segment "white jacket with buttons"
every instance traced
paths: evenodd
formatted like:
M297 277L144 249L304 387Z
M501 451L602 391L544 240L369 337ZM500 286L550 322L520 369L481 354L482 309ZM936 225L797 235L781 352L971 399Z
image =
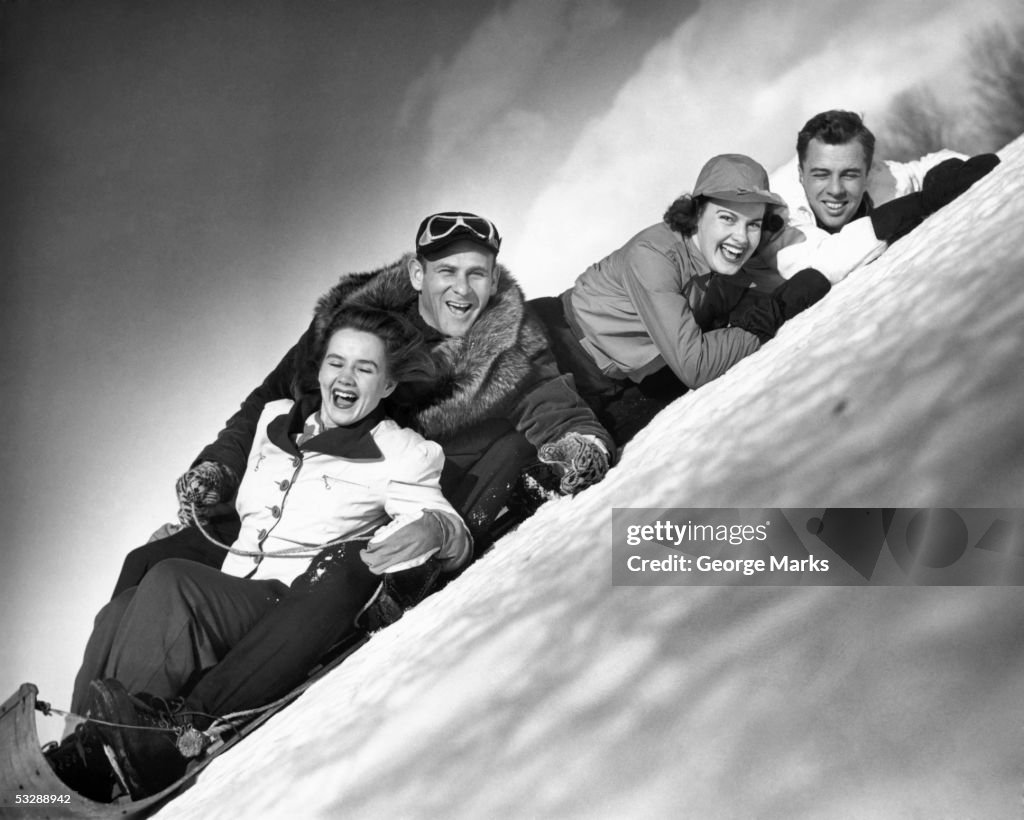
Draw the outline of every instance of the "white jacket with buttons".
M228 574L260 580L277 579L288 584L305 570L311 558L328 542L369 537L396 516L435 510L456 522L455 535L439 547L446 570L463 564L471 552L471 543L462 520L442 494L438 483L445 458L440 446L384 417L369 432L377 454L352 458L317 451L316 437L297 449L289 435L289 453L271 438L282 441L283 417L291 413L295 402L281 399L265 405L235 502L242 526L233 548L263 554L261 558L229 553L221 570ZM279 432L271 432L273 422Z

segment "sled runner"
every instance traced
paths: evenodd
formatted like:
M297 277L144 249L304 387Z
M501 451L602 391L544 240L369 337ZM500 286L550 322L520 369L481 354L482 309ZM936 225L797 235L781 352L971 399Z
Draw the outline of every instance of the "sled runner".
M191 762L183 776L160 792L138 800L132 800L126 795L111 803L96 802L74 792L54 773L40 746L36 725L35 710L45 711L48 707L37 701L38 689L34 684L26 683L0 707L0 817L37 818L143 818L189 787L212 760L244 738L299 697L305 689L331 671L366 642L370 636L363 632L357 632L336 646L303 684L256 716L235 728L228 736L214 742L201 757Z

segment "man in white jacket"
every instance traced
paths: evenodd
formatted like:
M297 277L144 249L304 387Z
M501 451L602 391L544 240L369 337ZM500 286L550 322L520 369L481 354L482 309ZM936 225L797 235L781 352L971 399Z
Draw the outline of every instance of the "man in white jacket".
M993 154L969 158L945 149L906 163L874 161L875 137L855 112L832 110L816 114L803 127L797 137L797 156L770 175L770 189L784 198L790 208L785 228L760 255L787 280L803 268L816 268L833 284L845 278L852 270L877 258L888 245L920 223L925 217L956 197L999 162Z

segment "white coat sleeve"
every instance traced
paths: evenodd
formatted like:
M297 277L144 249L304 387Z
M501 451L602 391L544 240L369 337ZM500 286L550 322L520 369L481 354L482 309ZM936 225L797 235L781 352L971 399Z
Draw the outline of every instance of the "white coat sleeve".
M930 153L918 159L903 163L888 161L884 162L895 181L894 198L922 190L924 178L927 172L942 162L951 159L967 160L969 156L947 149L943 149L936 152ZM875 205L882 204L883 200L879 200L876 196Z
M843 280L851 271L878 258L887 247L887 243L876 238L870 217L862 217L849 223L836 233L830 233L812 224L790 224L775 243L775 260L779 273L783 278L788 279L804 268L816 268L833 284Z
M403 456L402 470L386 484L385 511L394 520L374 534L365 552L374 559L366 561L374 571L392 571L417 565L433 554L438 554L445 570L454 570L466 563L472 552L472 539L462 519L441 492L439 481L444 462L444 455L440 445L430 441L420 441L409 448ZM380 556L388 556L382 564Z

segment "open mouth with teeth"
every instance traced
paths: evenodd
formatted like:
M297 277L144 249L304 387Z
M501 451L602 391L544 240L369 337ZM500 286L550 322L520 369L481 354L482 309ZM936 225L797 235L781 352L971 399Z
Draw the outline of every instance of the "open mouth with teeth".
M335 407L345 410L350 409L355 405L359 398L358 394L354 391L346 389L334 389L331 393L332 402Z
M719 252L727 262L734 264L740 263L743 259L747 251L747 246L740 247L723 243L719 245Z
M822 201L822 204L826 210L830 215L837 216L841 214L846 208L848 204L847 201Z
M452 313L460 317L465 317L472 311L473 307L472 303L461 301L446 301L445 304Z

